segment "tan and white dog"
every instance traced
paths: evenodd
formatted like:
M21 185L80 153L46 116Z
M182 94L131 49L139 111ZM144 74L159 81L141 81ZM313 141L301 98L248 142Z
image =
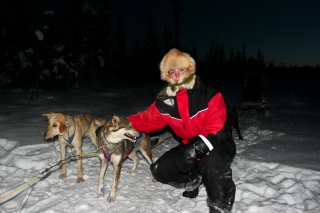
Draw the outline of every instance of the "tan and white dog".
M74 147L76 156L78 156L82 153L82 141L84 137L89 137L93 144L98 148L98 139L95 132L98 127L102 126L106 123L106 119L96 118L88 114L78 115L73 117L62 113L55 113L51 112L51 113L42 114L42 116L46 116L48 119L48 125L46 130L44 136L46 140L53 137L57 136L60 143L60 151L62 164L61 168L61 172L59 178L63 179L67 177L65 160L66 156L66 146L69 145ZM78 160L78 167L77 171L78 173L77 182L80 183L84 181L82 165L82 160L80 156Z
M109 121L103 126L97 130L97 134L99 138L101 153L99 155L101 164L100 167L100 171L98 189L98 197L103 196L104 194L104 177L109 161L113 164L114 170L114 175L112 187L111 192L107 200L109 202L115 201L115 195L116 193L123 161L128 157L133 160L133 165L132 169L127 172L132 173L136 170L139 160L139 159L135 153L139 150L146 159L150 165L152 164L151 143L149 134L140 134L137 130L133 128L128 120L121 118L117 116L113 116L112 120ZM155 183L155 178L151 180Z

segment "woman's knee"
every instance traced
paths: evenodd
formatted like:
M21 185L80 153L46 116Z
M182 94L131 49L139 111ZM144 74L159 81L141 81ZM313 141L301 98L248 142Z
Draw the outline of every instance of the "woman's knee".
M216 151L217 153L226 164L230 165L233 160L235 155L236 155L236 147L234 142L232 139L230 140L225 141L225 143L217 148Z
M155 177L157 173L159 173L158 169L159 165L159 164L155 162L156 163L152 163L150 166L150 169L154 177Z
M150 169L153 176L155 178L160 182L165 183L171 182L175 177L177 173L178 168L177 168L172 159L161 159L159 158L158 160L150 165Z

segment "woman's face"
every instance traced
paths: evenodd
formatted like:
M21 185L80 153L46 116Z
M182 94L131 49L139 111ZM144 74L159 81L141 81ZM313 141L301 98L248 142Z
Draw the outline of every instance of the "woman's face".
M181 75L182 77L186 69L185 68L181 68L177 67L172 69L171 68L168 72L170 77L174 82L174 83L178 83L181 77Z

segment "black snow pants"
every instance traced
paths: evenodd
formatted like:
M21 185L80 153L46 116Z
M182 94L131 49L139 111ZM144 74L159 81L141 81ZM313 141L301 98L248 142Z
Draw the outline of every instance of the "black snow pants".
M194 171L184 173L175 165L175 159L179 151L184 148L185 145L181 144L164 153L155 163L151 164L150 168L153 175L159 182L181 188L185 186L185 184L195 179L198 172L202 177L202 183L204 184L207 194L208 199L207 200L209 206L216 206L222 209L231 210L235 197L236 188L232 178L232 172L230 166L233 159L236 153L236 148L233 139L226 139L220 143L219 147L215 148L199 161L197 167Z

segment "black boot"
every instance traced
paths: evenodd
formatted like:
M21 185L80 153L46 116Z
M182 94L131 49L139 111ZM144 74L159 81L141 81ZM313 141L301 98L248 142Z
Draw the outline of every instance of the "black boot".
M194 198L198 196L199 192L199 188L194 189L196 190L190 191L184 191L182 195L184 196L182 197L193 198Z
M195 179L187 183L186 182L185 189L185 190L182 195L185 197L190 198L194 198L198 196L199 192L199 187L202 181L202 179L201 175L198 174L195 178Z
M231 211L233 203L233 198L224 200L225 202L226 203L222 203L219 201L213 201L208 198L207 201L207 202L209 209L209 213L231 213Z

